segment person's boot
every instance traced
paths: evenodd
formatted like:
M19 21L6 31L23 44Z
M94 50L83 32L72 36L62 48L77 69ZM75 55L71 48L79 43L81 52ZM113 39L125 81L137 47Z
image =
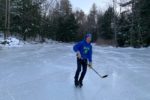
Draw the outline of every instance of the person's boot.
M82 87L83 85L82 81L79 81L79 87Z
M74 83L76 87L80 84L79 83L78 80L75 80Z

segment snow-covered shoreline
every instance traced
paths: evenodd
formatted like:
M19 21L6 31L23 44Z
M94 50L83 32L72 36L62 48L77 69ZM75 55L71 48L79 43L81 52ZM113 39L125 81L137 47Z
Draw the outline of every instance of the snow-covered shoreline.
M29 42L25 41L27 42L18 39L15 37L8 37L5 42L7 43L3 44L4 40L3 38L0 38L0 49L5 48L11 48L22 47L26 45L30 45L29 44L31 45L40 44L42 43L41 42L33 41L27 41ZM121 48L123 47L116 47L118 48L111 46L97 45L94 43L92 43L93 46L97 46L101 48L114 48L118 49L116 48L121 49L138 49L139 50L143 49L150 48L150 47L142 47L140 48L126 47ZM45 39L46 41L41 44L74 44L76 44L72 42L70 43L63 43L65 42L54 41L50 39L48 40L49 39Z

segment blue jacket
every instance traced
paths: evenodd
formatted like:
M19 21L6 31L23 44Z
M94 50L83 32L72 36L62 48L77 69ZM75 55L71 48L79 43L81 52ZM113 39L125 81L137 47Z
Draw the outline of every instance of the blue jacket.
M75 52L79 51L81 55L82 59L88 59L90 63L91 61L92 63L92 47L91 43L88 43L84 40L74 45L73 49Z

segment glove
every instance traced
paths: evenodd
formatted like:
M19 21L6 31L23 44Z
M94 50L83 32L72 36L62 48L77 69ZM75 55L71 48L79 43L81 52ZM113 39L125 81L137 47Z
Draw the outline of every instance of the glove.
M91 68L92 68L92 62L89 62L88 66Z
M77 56L80 60L81 59L81 55L79 51L77 51Z

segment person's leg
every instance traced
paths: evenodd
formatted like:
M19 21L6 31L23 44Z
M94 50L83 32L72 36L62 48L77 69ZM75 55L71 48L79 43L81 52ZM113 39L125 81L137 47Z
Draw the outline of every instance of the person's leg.
M83 60L82 63L82 71L81 76L79 80L79 83L82 87L83 83L82 82L85 76L87 69L87 60Z
M81 61L78 57L77 59L77 68L74 79L75 79L75 85L78 85L78 78L81 71Z

